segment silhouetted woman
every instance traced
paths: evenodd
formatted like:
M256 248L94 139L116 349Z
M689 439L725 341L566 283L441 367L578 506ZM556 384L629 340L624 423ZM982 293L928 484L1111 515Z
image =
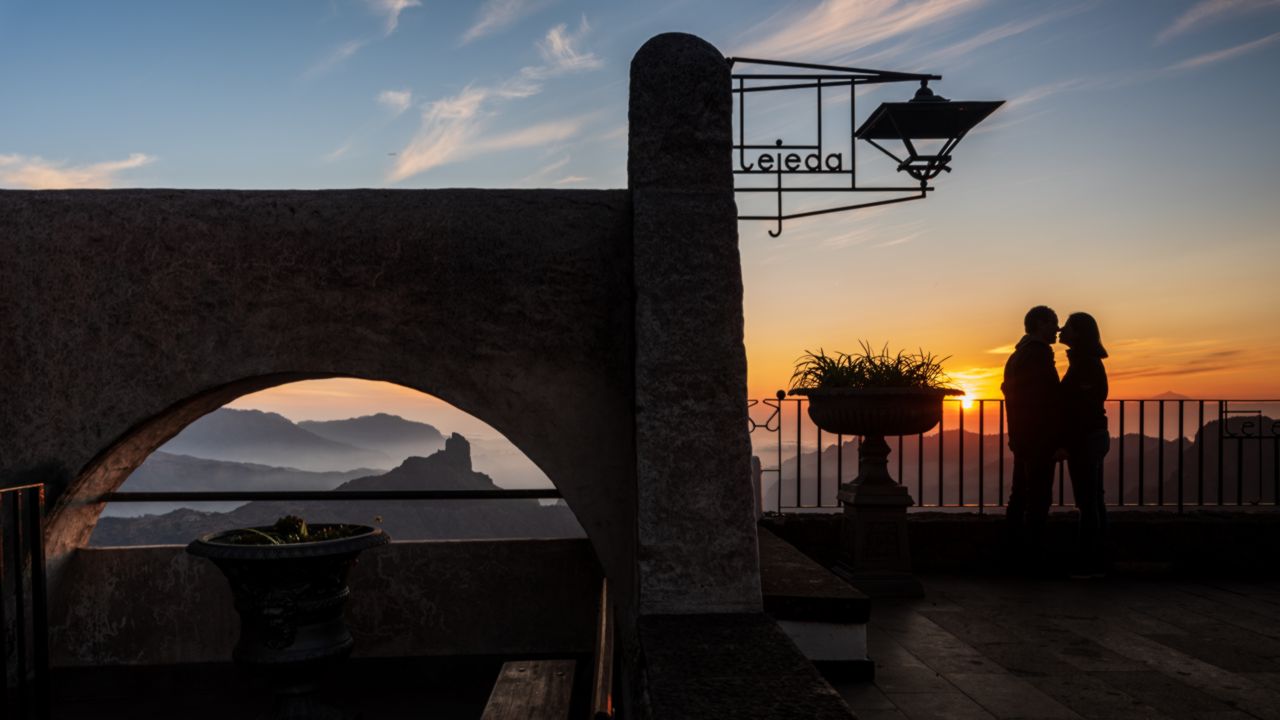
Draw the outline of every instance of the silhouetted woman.
M1100 333L1096 320L1087 313L1074 313L1068 317L1060 332L1060 342L1066 345L1069 367L1061 382L1062 395L1064 444L1068 454L1068 465L1079 515L1077 567L1072 577L1102 577L1105 572L1105 540L1107 523L1102 480L1103 459L1109 450L1110 440L1104 402L1108 395L1108 383L1103 361L1108 355L1100 340Z

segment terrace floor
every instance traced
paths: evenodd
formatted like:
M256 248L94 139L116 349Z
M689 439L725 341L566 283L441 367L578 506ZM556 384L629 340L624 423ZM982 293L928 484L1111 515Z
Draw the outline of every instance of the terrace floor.
M1161 718L1207 720L1280 718L1280 583L1187 582L1126 579L1084 581L925 576L926 597L918 600L883 600L874 602L869 627L869 653L876 664L875 683L835 685L862 720L1004 718Z
M861 720L1035 718L1236 720L1280 718L1280 583L1195 582L1117 578L1083 582L982 577L924 576L925 599L874 601L869 628L869 649L877 669L874 683L834 683ZM161 677L90 669L65 673L55 685L55 719L181 717L188 719L250 717L267 702L262 692L247 692L228 666L201 669L173 666ZM419 663L410 660L358 661L342 692L331 692L333 703L371 718L478 717L501 661L495 659Z

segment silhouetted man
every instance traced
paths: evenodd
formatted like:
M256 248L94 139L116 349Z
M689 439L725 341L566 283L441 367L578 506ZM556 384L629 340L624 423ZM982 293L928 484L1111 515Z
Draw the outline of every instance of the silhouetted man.
M1008 422L1009 445L1014 457L1012 486L1006 510L1006 543L1010 561L1018 558L1035 563L1042 563L1044 528L1050 507L1054 468L1061 448L1059 380L1055 365L1052 344L1057 340L1058 320L1055 311L1043 305L1029 310L1024 319L1025 334L1006 363L1002 388Z

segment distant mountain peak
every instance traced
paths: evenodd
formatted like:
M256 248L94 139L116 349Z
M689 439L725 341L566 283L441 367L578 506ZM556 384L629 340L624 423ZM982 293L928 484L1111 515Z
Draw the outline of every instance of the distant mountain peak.
M1166 391L1166 392L1152 396L1152 399L1159 400L1188 400L1192 398L1172 391Z

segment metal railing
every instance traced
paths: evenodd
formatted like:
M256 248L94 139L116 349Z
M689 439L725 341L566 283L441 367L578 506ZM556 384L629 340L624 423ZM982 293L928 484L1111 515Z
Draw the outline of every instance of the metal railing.
M43 542L44 485L36 484L0 489L0 634L4 635L0 649L0 717L47 720L50 716L49 691L49 659L46 581Z
M1103 466L1104 493L1110 506L1167 508L1182 511L1189 507L1276 507L1280 492L1280 400L1162 399L1107 400L1111 447ZM917 509L968 508L980 512L1004 505L1011 485L1012 457L1008 449L1003 399L947 399L939 428L918 436L890 438L889 470L896 480L910 489ZM753 448L761 462L760 505L766 511L838 509L838 486L856 478L858 438L826 435L806 418L807 399L779 394L774 398L748 401ZM1059 463L1053 499L1059 509L1074 505L1066 463Z

